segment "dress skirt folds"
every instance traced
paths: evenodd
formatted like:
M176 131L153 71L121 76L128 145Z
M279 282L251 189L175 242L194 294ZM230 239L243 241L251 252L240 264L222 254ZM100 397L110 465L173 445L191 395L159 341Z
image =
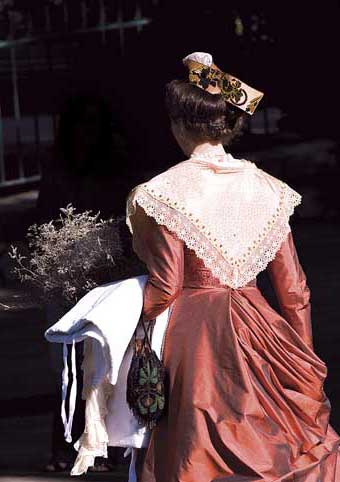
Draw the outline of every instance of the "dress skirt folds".
M241 288L235 289L222 285L204 266L202 261L165 227L159 225L138 206L132 219L134 249L147 266L150 276L144 295L144 319L152 319L170 305L171 313L164 341L163 359L169 374L169 393L166 413L152 432L141 475L142 482L340 482L339 436L329 424L330 403L322 389L327 373L326 365L313 351L310 311L310 295L304 272L299 262L291 231L267 268L280 305L280 314L270 306L256 285L256 279Z

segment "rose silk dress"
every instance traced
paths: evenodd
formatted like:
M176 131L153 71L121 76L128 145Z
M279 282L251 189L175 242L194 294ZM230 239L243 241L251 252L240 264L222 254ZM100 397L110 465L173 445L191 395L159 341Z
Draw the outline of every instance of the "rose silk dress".
M167 410L152 433L141 475L142 482L340 482L339 436L329 424L330 403L322 389L328 368L313 351L310 312L310 293L304 272L299 262L290 231L273 260L267 268L279 302L281 314L277 313L263 297L254 280L242 288L234 289L221 285L192 250L188 249L178 237L146 214L138 205L132 219L134 248L139 257L147 264L150 276L144 295L144 319L151 320L170 305L172 309L164 341L163 359L169 374L169 393Z

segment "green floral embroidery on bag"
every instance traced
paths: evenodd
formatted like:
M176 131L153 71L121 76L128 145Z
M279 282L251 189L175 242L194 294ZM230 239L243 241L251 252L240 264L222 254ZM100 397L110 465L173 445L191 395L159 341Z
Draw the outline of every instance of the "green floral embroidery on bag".
M140 424L152 428L155 426L165 407L165 382L166 374L164 366L145 338L144 340L139 339L135 339L134 348L134 352L127 378L127 390L126 395L127 403Z
M151 370L149 361L145 368L141 368L140 372L139 385L143 385L147 383L157 384L158 380L158 371L157 367L152 367L154 368Z

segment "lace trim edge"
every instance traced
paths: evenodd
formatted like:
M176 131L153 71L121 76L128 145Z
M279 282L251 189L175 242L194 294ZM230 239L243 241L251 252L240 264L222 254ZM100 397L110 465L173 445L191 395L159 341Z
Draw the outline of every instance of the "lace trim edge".
M273 261L278 250L290 231L289 218L293 214L295 207L301 203L302 196L282 181L281 187L279 208L273 218L268 222L269 226L258 238L253 244L251 253L235 260L231 258L227 259L204 233L200 232L195 223L180 212L180 208L175 209L164 202L157 199L140 186L133 190L128 200L127 209L127 224L133 233L133 229L129 217L134 213L136 203L142 207L146 214L154 219L159 225L163 225L183 241L188 248L193 250L196 254L219 280L223 284L235 289L243 287L251 281Z

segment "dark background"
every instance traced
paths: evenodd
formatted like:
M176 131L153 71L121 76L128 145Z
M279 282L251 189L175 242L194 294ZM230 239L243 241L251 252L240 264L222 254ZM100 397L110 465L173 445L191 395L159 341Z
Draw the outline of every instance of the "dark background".
M253 1L103 0L35 0L29 1L0 1L0 274L0 331L2 339L0 397L0 468L7 471L29 467L37 467L47 459L49 450L50 413L54 394L49 375L47 350L41 335L47 323L39 307L28 303L22 290L11 279L7 249L12 242L21 243L30 224L55 214L68 201L76 201L66 187L58 189L58 174L53 163L60 116L72 96L103 98L112 111L112 127L116 143L110 158L96 159L88 166L78 208L101 209L105 215L123 213L126 195L136 184L184 158L171 135L164 105L164 86L166 82L186 75L180 59L194 51L212 52L216 65L265 93L257 113L250 119L243 137L231 148L232 154L254 160L258 166L281 178L303 195L303 201L292 218L292 228L301 262L306 272L312 295L314 341L316 352L328 364L329 374L324 388L333 406L332 423L340 431L340 389L336 375L339 362L340 329L338 316L340 216L338 193L340 167L338 127L338 54L339 4L334 1L313 2L299 1L277 2ZM261 282L270 299L275 302L265 277ZM48 193L37 206L38 189ZM82 186L83 172L74 175Z

